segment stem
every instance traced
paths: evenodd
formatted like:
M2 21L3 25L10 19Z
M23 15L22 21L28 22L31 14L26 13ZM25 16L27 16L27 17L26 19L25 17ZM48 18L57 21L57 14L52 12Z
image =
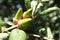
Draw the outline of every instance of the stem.
M28 34L29 36L33 36L39 38L42 36L35 34ZM54 40L53 38L48 38L44 36L43 39L47 39L45 40L49 39L53 39Z
M39 38L40 36L41 35L33 34L28 34L29 36L33 36Z
M36 7L37 6L34 6L32 12L32 17L34 20L34 14Z
M34 20L34 15L38 2L38 0L36 5L34 5L32 12L32 17Z
M37 4L33 7L32 14L32 18L34 19L35 18L34 14L38 4L39 4L39 0L37 0Z
M8 28L5 28L7 29L3 31L7 31L17 27L19 25L14 25Z

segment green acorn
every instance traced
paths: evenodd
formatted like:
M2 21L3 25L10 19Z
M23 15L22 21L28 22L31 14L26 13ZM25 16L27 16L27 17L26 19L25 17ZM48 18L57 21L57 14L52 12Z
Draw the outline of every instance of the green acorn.
M18 20L22 18L22 14L23 12L22 8L19 8L14 18L18 19Z
M27 27L32 20L31 18L25 18L27 19L22 19L18 21L18 24L17 24L19 28Z
M14 25L16 25L19 19L20 20L22 18L22 14L23 12L22 8L19 8L14 18L13 17L13 21Z
M28 9L27 11L23 13L23 18L30 18L32 14L32 9Z
M13 29L10 34L9 36L9 40L26 40L26 34L23 30L17 29Z
M58 7L52 7L50 8L49 8L40 13L42 15L44 15L52 13L52 12L60 10Z

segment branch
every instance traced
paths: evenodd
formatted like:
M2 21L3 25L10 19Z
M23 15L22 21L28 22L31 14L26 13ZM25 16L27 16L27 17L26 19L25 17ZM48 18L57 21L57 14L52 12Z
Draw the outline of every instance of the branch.
M35 18L34 14L38 4L39 4L39 0L37 0L37 4L35 5L34 6L32 12L32 18L34 19Z
M5 29L4 31L7 31L17 27L19 25L14 25L10 27Z

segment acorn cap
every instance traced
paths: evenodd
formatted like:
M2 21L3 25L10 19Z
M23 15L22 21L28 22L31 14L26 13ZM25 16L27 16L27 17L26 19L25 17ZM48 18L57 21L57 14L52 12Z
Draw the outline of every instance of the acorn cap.
M15 26L18 22L18 19L14 18L13 19L13 23Z

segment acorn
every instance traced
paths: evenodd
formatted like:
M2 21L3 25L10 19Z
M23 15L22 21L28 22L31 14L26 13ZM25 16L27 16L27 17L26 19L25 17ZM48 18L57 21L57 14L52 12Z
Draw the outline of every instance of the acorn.
M22 17L22 15L23 11L22 8L19 8L14 18L18 19L19 21Z
M14 25L16 25L19 19L20 20L22 18L22 14L23 12L22 8L19 8L14 18L13 17L13 21Z
M32 9L29 9L23 13L23 19L28 18L30 18L32 15Z
M19 20L17 24L19 28L22 28L27 27L32 20L32 18L25 18L27 19L23 19Z

